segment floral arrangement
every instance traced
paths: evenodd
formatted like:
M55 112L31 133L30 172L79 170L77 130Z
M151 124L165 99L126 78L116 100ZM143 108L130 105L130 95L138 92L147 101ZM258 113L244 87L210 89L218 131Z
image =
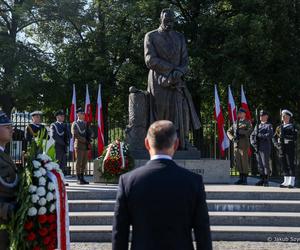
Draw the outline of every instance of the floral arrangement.
M58 164L53 161L47 154L43 153L42 142L38 139L32 142L27 157L26 164L19 174L19 184L17 200L18 204L18 208L7 226L2 226L2 228L7 230L10 236L10 250L23 250L28 249L39 250L68 249L69 234L68 227L69 222L67 217L68 209L66 204L67 200L63 180L63 175ZM61 198L62 194L65 194L64 200ZM61 218L65 221L61 223ZM66 216L63 219L62 215Z
M117 140L110 144L106 147L103 153L99 158L100 162L100 171L103 178L108 181L114 180L120 176L120 175L125 173L133 169L134 167L134 160L130 155L129 151L128 144Z
M57 245L57 239L56 204L55 184L54 184L47 175L47 171L61 171L58 164L51 161L51 158L44 154L39 154L36 160L32 160L34 170L33 172L32 183L29 187L30 199L31 206L28 210L24 226L27 242L31 249L37 250L42 249L55 249Z

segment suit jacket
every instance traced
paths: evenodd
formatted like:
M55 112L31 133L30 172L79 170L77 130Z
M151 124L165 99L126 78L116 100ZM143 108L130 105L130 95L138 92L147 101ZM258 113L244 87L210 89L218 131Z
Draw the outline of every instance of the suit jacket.
M192 235L193 229L198 250L211 250L212 246L208 210L202 177L176 165L175 161L163 159L149 161L146 165L128 173L120 177L116 204L112 238L113 246L113 250L127 250L129 238L130 226L132 226L132 250L187 250L194 249Z

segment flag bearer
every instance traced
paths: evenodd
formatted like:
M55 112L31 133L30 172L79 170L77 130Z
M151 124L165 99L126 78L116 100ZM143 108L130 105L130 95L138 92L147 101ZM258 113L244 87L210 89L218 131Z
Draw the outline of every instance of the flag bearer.
M230 140L234 142L234 155L237 168L240 174L240 178L239 179L235 184L241 185L247 185L247 180L249 165L248 153L250 145L249 138L252 129L251 122L244 118L246 118L246 110L242 108L240 108L238 112L238 118L237 123L233 125L228 129L227 134Z
M84 172L86 168L88 160L88 150L90 146L91 137L90 134L89 128L85 120L85 114L82 108L78 108L76 112L77 112L77 117L78 117L77 121L74 121L72 125L71 132L74 138L74 146L76 161L76 170L78 181L77 183L82 185L83 184L90 184L84 178Z

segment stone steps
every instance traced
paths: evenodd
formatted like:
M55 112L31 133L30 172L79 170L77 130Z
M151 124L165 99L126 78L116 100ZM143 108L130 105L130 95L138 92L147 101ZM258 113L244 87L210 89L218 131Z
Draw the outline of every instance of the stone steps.
M213 241L262 241L264 242L269 241L280 242L287 241L292 242L299 241L300 236L300 232L298 227L268 227L246 226L211 226L212 236ZM79 226L70 226L71 238L72 242L111 242L112 226L101 226L81 225Z
M208 207L209 211L238 211L269 212L300 212L300 201L296 200L289 200L285 201L281 200L207 200ZM69 200L69 210L73 212L85 212L108 211L114 211L115 200Z
M300 201L300 189L283 189L276 187L265 187L247 186L225 185L206 185L206 192L208 200L269 200L296 200ZM69 200L105 200L109 199L111 200L115 199L117 191L117 185L103 185L93 184L93 185L69 187L68 190L68 196Z
M210 216L211 227L213 240L218 241L285 241L293 242L296 238L300 239L300 189L281 189L276 187L277 183L272 183L272 187L241 186L229 185L206 185L207 200ZM71 242L111 242L111 236L114 206L117 189L117 185L93 184L82 186L76 185L73 181L69 181L70 185L67 189L69 201Z
M271 212L209 212L211 225L222 225L253 226L275 226L296 227L300 225L300 213ZM70 225L112 225L113 221L113 212L70 212Z

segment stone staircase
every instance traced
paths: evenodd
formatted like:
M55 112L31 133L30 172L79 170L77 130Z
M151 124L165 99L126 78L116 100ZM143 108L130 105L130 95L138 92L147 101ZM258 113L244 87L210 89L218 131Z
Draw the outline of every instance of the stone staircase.
M209 210L213 241L287 241L291 242L300 241L300 189L281 189L277 187L264 187L224 185L206 185L207 199ZM78 186L71 180L68 188L68 192L70 216L70 230L72 242L110 242L112 229L113 211L117 189L117 185L93 184L85 186Z

